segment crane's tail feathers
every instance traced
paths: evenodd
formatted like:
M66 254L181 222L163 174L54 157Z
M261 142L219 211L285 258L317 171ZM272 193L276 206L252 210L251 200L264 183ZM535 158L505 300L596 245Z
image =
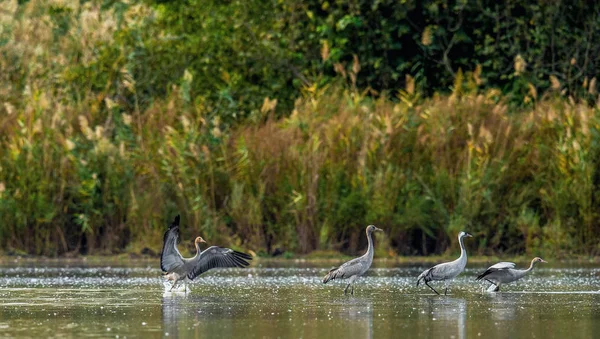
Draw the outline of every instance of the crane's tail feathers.
M325 284L329 281L332 280L336 279L338 274L337 269L339 268L332 268L324 278L323 277L322 283Z
M433 268L430 268L421 273L418 277L416 287L417 285L417 288L422 280L425 284L426 283L431 280L431 277L429 275L430 273Z

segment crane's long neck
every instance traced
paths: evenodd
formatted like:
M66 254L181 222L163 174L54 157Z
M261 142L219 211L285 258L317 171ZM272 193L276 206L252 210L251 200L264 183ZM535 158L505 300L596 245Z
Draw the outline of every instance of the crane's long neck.
M536 262L535 260L536 259L532 260L528 269L524 270L525 274L531 272L535 266Z
M461 250L461 252L460 256L458 260L466 263L467 259L467 255L466 250L464 244L464 237L459 237L459 242Z
M519 279L523 277L531 272L535 266L536 262L533 259L528 269L516 270L518 271L517 275Z
M199 256L202 251L200 247L200 242L195 242L195 247L197 252L196 253L194 257L195 258Z
M368 257L373 258L374 253L374 249L372 236L372 232L367 231L368 244L368 248L366 254Z

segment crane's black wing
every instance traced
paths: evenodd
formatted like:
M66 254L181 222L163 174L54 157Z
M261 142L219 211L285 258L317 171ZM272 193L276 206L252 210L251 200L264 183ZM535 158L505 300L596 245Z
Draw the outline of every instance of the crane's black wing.
M502 270L512 269L516 266L515 263L509 262L500 262L496 264L491 266L483 273L479 275L476 279L477 281L482 279L494 272Z
M213 268L239 267L242 268L247 267L249 264L247 260L252 260L252 257L248 254L232 250L232 249L215 246L211 246L200 254L199 256L193 259L188 263L192 268L187 277L192 280L199 275Z
M184 264L183 258L177 248L177 244L179 236L179 225L180 217L178 214L170 225L167 231L165 232L163 242L163 247L161 253L161 269L165 272L172 272L176 268Z

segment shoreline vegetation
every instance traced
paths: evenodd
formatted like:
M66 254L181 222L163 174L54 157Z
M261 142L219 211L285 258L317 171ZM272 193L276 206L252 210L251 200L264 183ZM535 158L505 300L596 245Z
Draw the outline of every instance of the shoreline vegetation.
M10 265L11 263L28 264L67 265L140 265L147 264L155 267L157 256L131 254L121 254L119 255L90 255L67 258L63 257L52 257L28 255L23 256L15 255L0 255L0 265ZM301 265L308 265L328 268L353 258L340 252L331 252L324 256L312 254L308 255L295 255L287 257L254 257L250 267L258 266ZM374 266L415 265L430 265L449 260L447 255L431 255L429 256L403 256L378 258L373 259ZM520 256L469 256L468 265L472 264L482 266L501 261L515 262L518 266L530 263L531 257L519 255ZM553 259L551 263L553 267L558 267L572 265L600 264L600 257L574 256L567 259Z
M323 253L359 254L366 246L365 227L372 223L386 231L376 239L376 258L397 258L457 253L456 234L464 229L475 236L465 244L475 256L568 258L600 257L600 103L595 76L600 54L584 46L600 47L596 36L585 31L598 17L579 19L557 44L552 70L545 66L546 47L532 55L534 49L499 50L511 41L499 41L491 54L469 50L482 33L468 31L470 16L460 23L469 37L446 39L443 34L455 34L428 22L453 12L431 0L437 11L407 4L406 12L422 11L422 29L401 36L417 45L421 58L404 61L413 67L390 70L388 82L378 83L389 59L366 55L351 38L358 32L344 30L372 19L367 8L305 8L288 1L278 2L273 20L260 17L268 1L196 2L214 16L195 26L176 4L158 4L151 1L27 1L5 1L0 12L0 243L1 252L53 257L75 257L93 255L159 253L169 219L182 214L182 253L192 248L192 238L200 234L211 243L255 252L260 258L285 253L292 257ZM526 29L528 41L544 41L541 22ZM326 35L312 41L301 41L300 28ZM440 49L439 41L450 41L466 48ZM474 55L472 59L453 55L462 49ZM352 18L337 18L338 13L354 13ZM416 67L430 62L440 68ZM543 11L562 11L547 4ZM229 22L249 24L229 27ZM401 14L395 26L405 22ZM293 26L292 20L307 20Z

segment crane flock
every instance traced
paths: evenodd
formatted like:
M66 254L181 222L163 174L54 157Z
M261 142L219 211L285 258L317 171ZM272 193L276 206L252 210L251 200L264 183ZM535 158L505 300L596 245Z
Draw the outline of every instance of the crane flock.
M201 237L196 237L194 243L196 250L196 255L191 258L184 258L176 247L179 237L179 227L180 218L178 214L164 234L160 263L163 275L167 281L172 281L169 291L173 290L182 281L187 292L187 282L193 280L204 272L214 268L246 268L252 259L251 255L223 247L211 246L202 251L199 245L207 242ZM358 278L366 273L372 264L374 254L373 233L384 231L374 225L370 225L365 229L368 242L368 247L365 254L331 269L322 280L323 285L332 280L347 279L344 295L351 288L350 294L354 295L354 284ZM417 278L417 287L422 282L439 296L438 291L428 283L434 281L443 281L445 290L443 295L447 295L449 285L451 281L464 271L467 263L467 254L463 239L473 237L468 233L460 231L458 237L461 253L457 260L438 264L422 272ZM476 277L476 281L485 281L491 284L486 291L493 292L498 292L501 285L519 280L531 272L537 263L547 263L543 259L536 257L532 260L529 269L515 269L516 264L509 262L500 262L491 266L484 272Z

